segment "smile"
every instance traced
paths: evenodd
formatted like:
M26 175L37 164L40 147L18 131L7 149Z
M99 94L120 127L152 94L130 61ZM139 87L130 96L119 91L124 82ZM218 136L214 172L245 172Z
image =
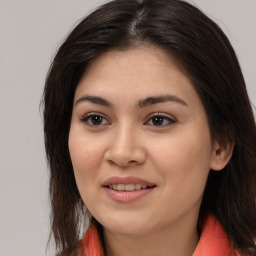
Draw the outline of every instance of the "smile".
M111 184L108 186L111 190L112 189L116 191L132 191L136 190L145 189L149 188L149 186L140 184Z
M153 192L157 186L157 185L153 183L137 177L118 177L114 176L116 177L111 177L103 182L102 185L108 198L109 198L114 201L120 203L128 203L136 201L145 197Z

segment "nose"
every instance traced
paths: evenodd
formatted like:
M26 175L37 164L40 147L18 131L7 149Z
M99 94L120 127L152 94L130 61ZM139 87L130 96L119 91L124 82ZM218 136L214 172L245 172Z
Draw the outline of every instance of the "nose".
M144 163L146 158L146 151L141 140L141 136L138 131L132 127L120 127L117 131L113 132L113 136L110 144L108 149L106 153L106 158L109 163L116 165L120 167L127 167L132 166L139 165Z

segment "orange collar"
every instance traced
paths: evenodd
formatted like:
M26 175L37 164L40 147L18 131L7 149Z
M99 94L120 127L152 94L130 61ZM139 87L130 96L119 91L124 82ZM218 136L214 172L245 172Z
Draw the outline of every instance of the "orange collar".
M223 228L220 223L215 217L211 216L209 216L203 228L199 242L192 256L239 256L239 254L233 249Z
M91 225L87 231L86 232L82 241L82 245L84 250L84 254L79 256L104 256L104 255L100 239L97 229L95 225Z
M231 246L227 236L218 220L215 217L209 216L202 231L200 239L195 251L192 256L240 256ZM99 235L95 226L92 224L85 234L82 243L86 251L82 256L104 256L104 255L100 240Z

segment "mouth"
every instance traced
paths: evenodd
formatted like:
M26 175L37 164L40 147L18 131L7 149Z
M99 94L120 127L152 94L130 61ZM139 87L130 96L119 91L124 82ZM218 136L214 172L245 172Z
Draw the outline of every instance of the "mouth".
M111 199L119 203L128 203L133 202L141 198L143 198L150 194L154 189L156 186L157 188L156 184L150 182L140 178L134 177L129 177L131 176L127 177L112 177L106 180L102 185L105 190L107 196Z
M121 177L113 176L115 177L111 177L103 182L102 186L116 191L133 191L145 189L149 189L157 186L155 184L140 178L128 176L129 177Z
M149 186L141 184L111 184L107 186L104 187L106 187L113 190L118 191L123 191L127 192L139 190L145 189L149 189L154 187L156 186Z

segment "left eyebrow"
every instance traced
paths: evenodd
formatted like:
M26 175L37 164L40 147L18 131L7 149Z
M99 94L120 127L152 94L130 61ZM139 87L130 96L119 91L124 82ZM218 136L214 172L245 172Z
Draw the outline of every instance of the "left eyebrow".
M89 102L95 104L101 105L107 107L112 107L112 104L108 101L105 99L100 97L94 96L85 95L78 99L75 103L75 105L79 104L81 102Z
M138 107L141 108L156 104L161 103L169 102L169 101L181 104L182 105L187 106L187 103L185 101L174 95L159 95L161 96L149 97L147 98L139 101L137 104Z

